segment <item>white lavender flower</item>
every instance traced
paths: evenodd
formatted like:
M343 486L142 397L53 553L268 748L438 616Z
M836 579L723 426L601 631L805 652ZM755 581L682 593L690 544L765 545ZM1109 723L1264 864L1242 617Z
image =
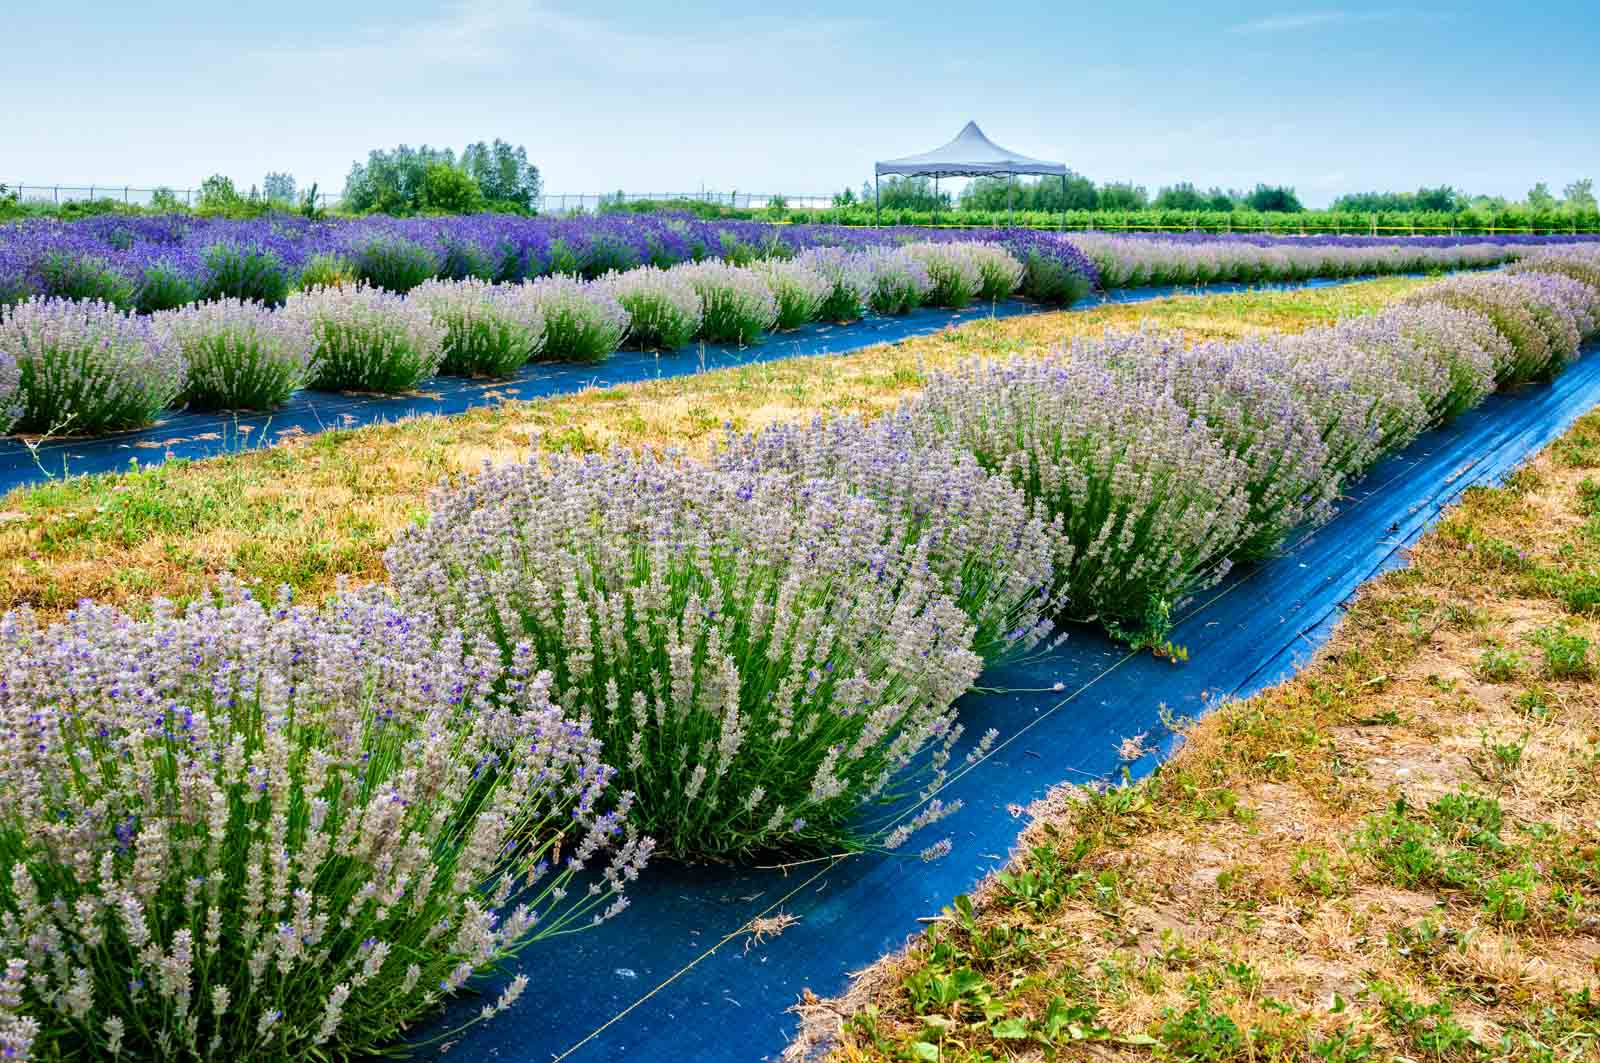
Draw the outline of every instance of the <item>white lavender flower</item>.
M709 342L719 343L748 344L755 342L777 322L779 311L778 302L761 274L752 268L736 266L716 261L686 263L673 268L672 272L688 280L700 296L702 307L701 336Z
M321 389L403 393L437 372L441 362L446 331L423 306L386 290L360 284L346 287L326 287L291 293L282 312L309 325L315 342L310 384Z
M109 303L36 297L8 308L0 307L0 349L15 361L21 410L15 428L23 431L91 434L147 425L180 394L186 369L180 352L167 345L148 320L122 311ZM0 388L6 377L0 368ZM18 405L14 398L6 408Z
M545 343L544 314L528 287L517 285L496 285L471 277L459 281L429 280L412 289L406 299L425 308L436 323L445 329L441 373L496 378L509 376L530 359L538 357Z
M296 315L279 313L262 304L230 298L190 305L157 313L151 320L162 341L183 356L187 369L182 399L192 408L262 410L282 405L305 381L315 345L309 321Z
M833 281L814 268L802 262L778 259L767 259L756 263L754 268L764 278L777 302L778 310L775 327L781 330L793 329L816 319L834 287Z
M545 327L542 359L552 361L595 362L605 359L618 348L630 326L629 313L605 284L560 275L524 282L522 286L526 298L542 311Z
M678 271L649 266L605 275L599 282L629 314L630 321L628 337L630 345L647 350L672 351L687 345L700 330L702 319L701 297L687 276Z

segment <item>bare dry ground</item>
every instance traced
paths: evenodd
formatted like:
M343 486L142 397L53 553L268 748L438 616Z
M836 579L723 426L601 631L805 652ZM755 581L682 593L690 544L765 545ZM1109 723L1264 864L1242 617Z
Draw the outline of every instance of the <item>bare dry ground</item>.
M1075 337L1148 325L1205 338L1235 337L1268 329L1298 329L1379 308L1423 281L1391 278L1327 288L1170 298L1142 304L978 322L930 336L835 357L807 358L604 389L532 402L512 401L457 417L423 417L387 425L326 432L294 442L204 461L168 463L143 472L66 479L0 496L0 612L26 603L53 617L85 597L136 608L157 595L185 601L228 572L260 592L285 584L304 594L324 595L342 578L360 582L383 579L382 554L396 530L425 514L428 492L446 478L526 456L532 442L545 449L603 450L615 446L655 445L702 453L729 427L743 431L782 421L804 421L823 411L871 414L890 408L921 383L924 372L975 357L1042 351Z
M1600 412L1594 412L1497 490L1475 489L1411 553L1411 565L1366 587L1319 660L1294 680L1188 725L1183 749L1148 780L1107 789L1064 789L1039 806L1008 869L950 908L904 951L863 973L846 999L801 1002L807 1029L790 1056L832 1061L1127 1060L1600 1060L1600 588Z

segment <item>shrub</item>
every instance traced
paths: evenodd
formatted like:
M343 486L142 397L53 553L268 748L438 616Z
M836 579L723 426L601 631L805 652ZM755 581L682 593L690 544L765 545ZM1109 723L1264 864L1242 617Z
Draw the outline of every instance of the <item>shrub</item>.
M701 336L712 343L732 343L742 345L754 342L764 333L772 329L778 318L778 303L763 277L755 269L708 261L675 266L672 271L687 279L700 297L702 306Z
M0 349L0 434L6 433L22 411L20 394L21 372L16 359Z
M395 293L406 293L438 274L442 265L440 253L414 241L393 235L383 234L369 238L359 245L351 259L357 278L369 285Z
M99 301L124 309L133 307L136 285L103 258L66 251L51 251L41 257L36 267L39 279L39 290L42 295L65 299Z
M1187 347L1181 334L1141 332L1073 342L1066 363L1073 367L1102 367L1137 376L1151 389L1168 393L1191 415L1203 421L1223 448L1245 466L1248 516L1228 554L1236 561L1260 560L1273 554L1289 532L1300 525L1326 519L1337 493L1338 479L1327 467L1328 450L1311 409L1295 394L1287 375L1261 360L1238 356L1233 344L1211 343Z
M180 267L168 261L159 261L145 268L142 273L133 298L133 308L141 314L151 314L184 306L196 301L200 294L199 285Z
M981 281L977 296L990 302L1010 298L1017 290L1023 280L1024 266L1006 248L994 243L973 243L961 245L976 264Z
M321 287L339 287L356 284L356 266L345 257L333 252L321 252L306 260L297 276L295 286L297 290L308 290Z
M1600 255L1586 255L1578 248L1558 248L1533 255L1509 266L1506 271L1513 274L1530 272L1562 275L1579 282L1600 294Z
M775 326L779 330L793 329L816 319L824 303L832 293L834 286L831 280L809 266L799 262L770 259L756 264L755 269L763 277L777 302L778 311Z
M1090 294L1092 286L1085 274L1065 263L1036 250L1029 250L1025 258L1021 294L1028 299L1047 305L1066 307L1079 302Z
M970 244L948 243L920 243L907 245L903 250L924 266L932 283L932 287L927 300L931 305L950 308L961 308L971 303L984 286L984 278L977 257L972 254Z
M545 339L542 359L555 361L594 362L603 360L618 348L629 327L629 313L604 285L565 276L552 276L524 282L526 297L543 312L545 326Z
M361 285L346 288L324 288L293 294L284 312L308 323L315 343L310 385L327 390L348 390L391 393L406 391L436 372L442 360L446 329L435 323L427 309L396 294Z
M934 291L934 283L922 261L900 249L873 248L861 253L870 281L866 303L878 314L898 315L907 313L928 301Z
M969 449L986 468L1006 476L1049 516L1057 536L1055 575L1072 617L1102 619L1111 629L1140 640L1159 638L1170 625L1172 611L1183 597L1227 572L1227 551L1242 539L1249 515L1248 470L1169 394L1132 375L1093 366L1077 366L1058 358L970 364L958 373L934 373L922 394L906 406L907 420L923 438L946 438Z
M317 613L282 601L269 610L232 587L178 615L162 603L146 621L86 603L59 625L43 629L26 609L0 620L7 683L1 685L0 836L0 949L11 965L6 1010L32 1021L32 1058L186 1058L286 1060L359 1057L384 1046L469 978L530 944L615 912L651 844L622 833L628 798L608 806L613 774L584 725L564 720L549 701L549 675L501 664L493 650L449 632L439 637L374 594L338 597ZM598 872L594 894L570 887L585 865ZM520 979L482 1018L508 1006L524 983Z
M1269 339L1250 341L1240 345L1241 357L1255 358L1274 367L1312 411L1328 447L1328 468L1344 483L1366 472L1384 453L1410 442L1430 424L1432 417L1420 394L1405 378L1402 366L1390 354L1353 342L1337 325Z
M228 299L161 312L153 323L164 344L182 355L187 367L183 398L192 407L203 409L231 409L266 410L283 404L304 383L314 345L309 324L300 316L275 312L260 304Z
M715 466L735 475L774 474L790 478L797 493L817 479L839 480L854 494L871 498L903 518L902 532L975 627L973 649L989 663L1030 647L1048 632L1059 603L1051 601L1053 543L1048 526L1032 512L1023 493L1002 477L988 473L967 451L945 444L921 445L900 417L886 417L869 426L854 418L819 419L806 426L774 426L754 435L729 434L715 457Z
M285 303L290 287L287 268L275 252L257 245L223 242L207 247L202 254L204 266L199 283L201 298L208 300L231 298L279 307Z
M702 320L701 299L690 280L678 272L645 266L622 273L608 274L602 281L603 286L627 312L629 319L628 344L647 350L675 350L688 344L700 329Z
M494 285L475 279L456 281L427 281L412 291L408 299L426 308L435 323L445 329L441 372L470 376L505 377L539 354L544 344L544 320L542 311L523 286Z
M806 250L794 260L797 264L814 270L830 282L830 290L817 310L817 319L835 322L849 322L863 316L874 287L873 271L867 255L862 252L833 247Z
M1525 272L1508 275L1506 281L1527 292L1536 304L1550 305L1560 320L1552 329L1552 343L1556 344L1558 332L1560 349L1566 351L1570 345L1575 350L1576 345L1600 332L1600 289L1559 272Z
M732 475L674 458L618 452L606 457L549 456L545 462L487 470L467 486L435 497L429 523L403 531L385 557L401 599L495 638L506 655L524 643L555 675L552 691L569 718L590 720L625 787L641 795L633 810L641 828L679 855L736 856L775 848L860 846L878 835L858 817L861 806L895 798L906 781L896 775L914 760L939 778L958 730L951 705L980 670L967 619L918 569L915 550L902 550L904 518L830 480L813 480L799 493L788 476Z
M138 427L150 423L179 393L185 376L181 354L165 346L148 321L106 303L36 297L0 312L0 350L9 353L19 364L22 411L15 428L23 431L89 434Z

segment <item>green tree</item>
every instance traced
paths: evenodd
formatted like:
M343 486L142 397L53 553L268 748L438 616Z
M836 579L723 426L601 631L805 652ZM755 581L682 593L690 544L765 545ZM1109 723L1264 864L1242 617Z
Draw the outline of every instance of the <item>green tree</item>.
M1584 178L1567 185L1564 190L1564 202L1568 209L1580 212L1592 212L1596 210L1597 204L1593 189L1593 178Z
M1545 182L1539 181L1528 191L1527 200L1528 206L1536 211L1553 210L1556 206L1556 201Z
M200 185L198 207L203 210L223 211L237 207L242 201L231 179L223 175L215 174L204 179Z
M1189 182L1180 182L1171 186L1167 186L1160 189L1152 205L1158 209L1192 211L1206 209L1208 200Z
M1148 206L1148 194L1144 186L1137 186L1129 182L1101 184L1098 194L1098 206L1103 209L1112 210L1131 210L1142 209Z
M365 164L355 163L347 177L343 196L345 208L359 212L379 212L393 214L411 214L423 208L426 171L431 162L455 166L454 152L449 149L435 149L425 145L420 148L401 145L392 151L372 150Z
M467 146L462 152L461 167L476 183L484 199L491 205L531 212L535 210L541 190L541 176L538 168L529 162L526 149L497 138L492 143L478 142Z
M435 161L427 164L424 170L420 205L423 209L451 213L470 213L482 210L484 203L484 196L477 182L462 168L443 161Z
M1274 186L1258 183L1254 189L1244 198L1244 204L1254 211L1291 213L1305 210L1293 188L1288 186Z
M262 186L265 199L274 206L288 206L294 204L297 200L295 179L291 174L280 172L270 172L265 175Z

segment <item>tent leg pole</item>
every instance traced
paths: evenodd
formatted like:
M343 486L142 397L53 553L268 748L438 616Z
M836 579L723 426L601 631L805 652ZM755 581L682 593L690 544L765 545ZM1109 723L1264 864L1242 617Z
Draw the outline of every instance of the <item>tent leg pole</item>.
M875 211L875 217L874 228L881 227L881 196L878 176L875 172L874 181Z
M1068 204L1067 203L1067 182L1066 175L1062 174L1063 201L1062 206L1061 231L1065 233Z

